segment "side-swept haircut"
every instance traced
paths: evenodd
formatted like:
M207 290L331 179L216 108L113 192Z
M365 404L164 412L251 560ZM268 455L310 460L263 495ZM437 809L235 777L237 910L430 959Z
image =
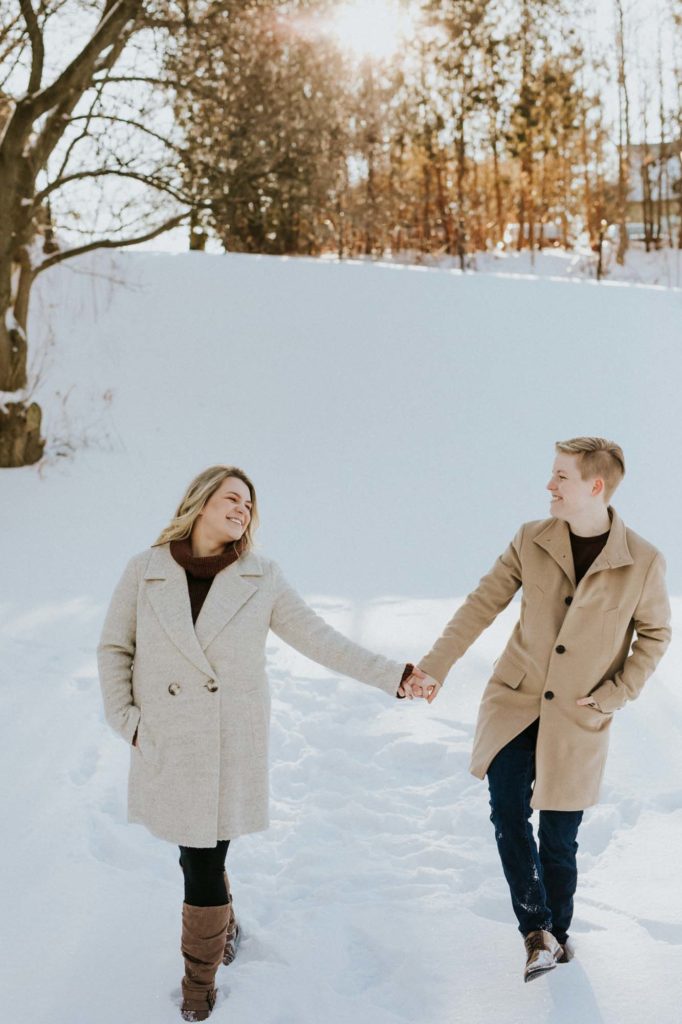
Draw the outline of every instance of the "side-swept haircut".
M599 437L578 437L569 440L555 442L556 451L577 456L580 473L583 480L599 477L604 480L607 504L625 475L625 462L622 448L613 441Z
M241 539L234 544L239 556L253 547L254 534L258 524L258 509L255 488L252 482L243 470L234 466L219 465L208 468L195 477L187 488L172 520L163 530L152 547L174 540L184 539L190 535L196 519L210 497L214 494L225 479L232 477L239 479L248 487L252 504L250 522Z

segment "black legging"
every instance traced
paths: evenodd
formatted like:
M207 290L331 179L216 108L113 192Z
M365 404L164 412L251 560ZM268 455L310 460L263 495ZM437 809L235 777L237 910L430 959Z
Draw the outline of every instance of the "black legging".
M183 871L185 887L185 902L193 906L205 907L227 905L228 899L224 876L225 861L229 840L220 841L212 848L179 847L180 851L179 861Z

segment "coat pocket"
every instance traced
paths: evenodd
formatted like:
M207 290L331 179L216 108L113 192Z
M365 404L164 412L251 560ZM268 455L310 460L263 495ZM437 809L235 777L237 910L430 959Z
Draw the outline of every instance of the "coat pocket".
M150 735L145 719L141 715L137 729L137 750L143 761L153 765L158 765L159 762L158 751L152 735Z
M493 669L494 676L511 688L515 689L519 686L526 674L526 669L515 661L509 654L505 652L500 657L494 664Z
M601 646L602 651L612 651L616 643L616 638L619 616L619 609L617 606L606 610L602 614Z

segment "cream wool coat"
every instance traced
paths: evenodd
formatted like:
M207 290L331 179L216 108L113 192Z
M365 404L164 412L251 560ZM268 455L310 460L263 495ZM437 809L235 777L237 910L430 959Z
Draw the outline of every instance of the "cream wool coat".
M172 557L167 543L133 556L114 592L98 645L98 663L106 720L130 745L137 729L138 747L131 747L127 818L144 825L155 835L176 844L195 847L214 847L217 841L264 829L268 826L268 748L270 697L265 668L265 644L270 629L293 647L320 664L374 686L395 697L405 666L369 652L338 633L314 612L287 583L276 563L250 551L216 575L194 626L185 573Z
M536 778L531 804L534 809L577 811L597 803L605 765L613 713L638 696L670 642L670 606L665 585L665 562L660 552L625 526L613 508L609 508L612 524L607 543L577 587L568 525L554 518L524 524L500 558L452 618L428 655L418 663L421 669L442 683L452 666L522 588L521 615L485 689L480 706L470 770L476 776L483 779L492 760L505 744L539 717L540 721L536 750ZM576 700L591 695L598 707L577 706Z

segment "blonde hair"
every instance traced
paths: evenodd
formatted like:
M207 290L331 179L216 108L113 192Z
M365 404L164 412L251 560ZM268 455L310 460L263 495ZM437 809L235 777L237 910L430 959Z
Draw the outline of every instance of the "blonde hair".
M208 468L195 477L187 488L170 523L166 527L152 546L157 546L173 540L179 540L190 536L196 520L206 503L227 478L234 477L241 480L248 487L252 503L250 521L243 535L235 544L235 549L240 556L253 547L255 531L259 523L257 500L254 485L244 471L237 467L220 465Z
M605 496L607 504L625 474L625 463L623 449L614 442L600 437L578 437L565 441L555 442L555 448L557 452L577 455L578 466L583 480L598 477L604 480L605 487Z

